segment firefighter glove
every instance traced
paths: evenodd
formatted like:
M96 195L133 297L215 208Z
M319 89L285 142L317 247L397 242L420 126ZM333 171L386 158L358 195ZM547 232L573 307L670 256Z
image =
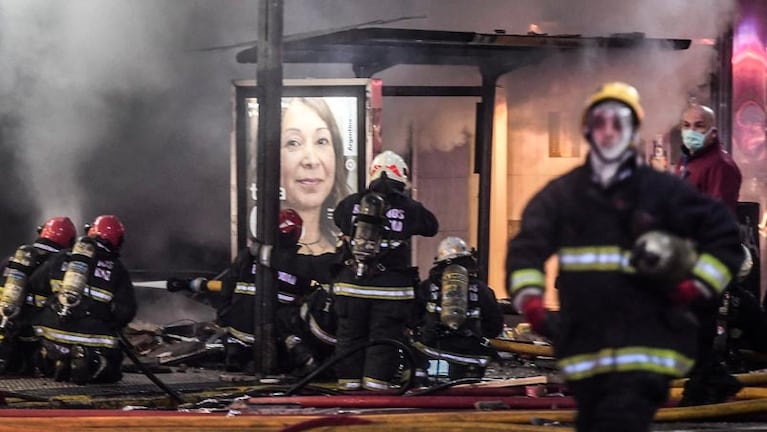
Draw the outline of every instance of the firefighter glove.
M686 279L677 284L670 294L670 299L673 304L678 305L685 305L690 303L702 296L702 293L700 283L693 279Z
M525 299L522 305L522 312L524 317L531 327L534 332L543 335L546 333L546 321L547 313L543 305L543 300L541 296L537 295L532 295Z

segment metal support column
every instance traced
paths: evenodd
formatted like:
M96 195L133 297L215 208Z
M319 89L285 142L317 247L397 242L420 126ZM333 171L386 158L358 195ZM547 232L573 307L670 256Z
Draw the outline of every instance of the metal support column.
M481 67L481 97L480 116L478 124L482 130L477 132L479 151L474 153L479 156L479 192L477 238L478 246L479 276L481 280L488 280L490 236L490 210L492 171L492 152L496 83L500 74L494 71L488 71Z
M283 71L283 54L282 50L283 26L283 0L261 0L259 4L258 17L258 58L256 82L260 90L258 128L257 161L257 222L256 227L257 239L265 244L276 245L279 207L280 151L281 129L281 106ZM277 359L274 338L274 311L277 304L276 281L276 272L259 264L256 276L256 289L254 305L254 334L253 357L256 372L267 375L275 372Z

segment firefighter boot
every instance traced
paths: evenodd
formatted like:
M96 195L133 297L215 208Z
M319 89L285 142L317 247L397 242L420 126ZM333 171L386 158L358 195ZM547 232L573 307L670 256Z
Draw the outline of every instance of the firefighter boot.
M225 353L225 370L228 372L241 372L250 375L256 374L252 348L253 347L231 343L227 343Z
M693 375L685 384L683 394L678 406L694 406L721 403L726 401L741 390L743 386L736 378L728 373L721 364L716 363L705 375Z
M291 374L297 376L304 376L316 369L317 365L311 349L304 343L300 337L293 335L286 337L285 342L290 362L293 367Z
M92 376L89 370L88 358L86 349L83 346L77 345L72 348L71 355L71 381L78 385L83 385L90 381Z
M7 373L12 373L13 368L12 364L12 349L10 343L7 341L3 341L0 345L0 375L4 375Z
M117 381L107 376L102 376L109 366L106 358L100 350L77 345L72 348L71 373L71 381L77 385L81 385L92 382L112 382Z

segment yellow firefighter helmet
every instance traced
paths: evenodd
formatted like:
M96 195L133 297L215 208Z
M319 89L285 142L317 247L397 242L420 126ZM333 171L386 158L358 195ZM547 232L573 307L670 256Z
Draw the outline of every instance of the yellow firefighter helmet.
M614 100L622 103L628 106L633 111L636 128L641 124L644 116L644 112L640 104L638 91L631 85L621 82L616 81L603 84L596 92L591 95L587 101L582 118L582 125L585 129L587 126L588 113L592 107L601 102L609 100Z

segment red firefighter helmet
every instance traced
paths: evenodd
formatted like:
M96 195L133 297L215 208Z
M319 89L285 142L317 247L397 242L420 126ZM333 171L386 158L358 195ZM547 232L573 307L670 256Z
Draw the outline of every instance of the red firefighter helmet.
M97 237L106 242L115 250L119 249L123 241L125 230L124 226L117 216L113 215L101 215L96 218L88 230L87 235L90 237Z
M281 241L286 245L294 245L298 242L302 235L303 221L299 214L294 209L282 209L279 214L279 228Z
M47 220L39 229L39 237L46 239L64 248L72 247L76 234L76 228L72 221L67 217L54 217Z

